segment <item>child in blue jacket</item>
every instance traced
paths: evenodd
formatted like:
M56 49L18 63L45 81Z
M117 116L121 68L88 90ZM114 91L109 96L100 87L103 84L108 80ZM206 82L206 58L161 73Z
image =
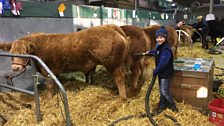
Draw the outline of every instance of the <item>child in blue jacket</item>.
M168 108L175 112L178 112L178 110L174 101L169 91L169 87L174 70L173 61L173 54L171 49L169 46L167 39L167 31L164 26L161 26L156 32L155 36L156 36L157 45L156 50L151 50L145 53L152 54L156 55L155 56L156 67L153 73L154 76L158 75L159 84L160 96L160 100L158 106L156 110L157 113L160 113L167 108Z

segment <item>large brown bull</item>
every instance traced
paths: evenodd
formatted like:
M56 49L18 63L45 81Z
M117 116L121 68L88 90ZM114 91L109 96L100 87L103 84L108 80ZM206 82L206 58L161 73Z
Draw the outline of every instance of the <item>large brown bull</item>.
M93 27L88 29L73 33L67 34L40 34L30 35L17 40L13 42L10 52L16 54L30 54L35 55L39 57L43 60L56 76L62 73L80 71L85 73L89 71L95 67L100 64L102 65L111 73L112 77L117 85L119 90L119 94L121 98L126 98L125 82L124 61L127 56L129 49L129 42L126 37L121 28L115 25L106 25L102 26ZM23 69L23 65L28 59L13 58L13 62L12 67L13 70L19 70ZM47 93L48 99L52 97L53 84L47 84ZM39 71L45 76L47 76L43 69L38 66L36 66Z
M166 28L168 32L168 40L169 44L172 49L174 57L176 58L177 56L178 40L178 36L174 28L170 26L166 26ZM151 49L155 48L156 46L156 38L155 36L156 30L160 28L160 26L158 25L153 25L149 26L145 28L144 29L145 32L147 36L151 42Z
M139 76L141 73L142 72L144 74L143 77L149 77L147 76L149 72L147 71L149 70L148 65L145 65L144 62L144 58L146 57L138 56L134 56L135 53L143 53L147 51L147 50L151 48L150 46L151 46L149 39L147 38L143 29L139 27L135 26L131 26L129 25L127 26L121 26L122 29L129 38L130 36L131 42L131 44L129 50L129 54L125 62L128 67L130 68L131 72L131 89L132 95L136 95L137 92L139 92L143 83L141 83L138 85Z

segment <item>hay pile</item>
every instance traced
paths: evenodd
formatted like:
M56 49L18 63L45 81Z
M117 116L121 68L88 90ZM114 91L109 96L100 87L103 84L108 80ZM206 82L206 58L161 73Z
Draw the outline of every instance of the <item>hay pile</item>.
M84 126L107 126L113 121L119 118L129 115L133 115L145 112L144 102L145 96L148 86L149 81L143 86L142 90L138 96L133 98L129 98L125 101L120 100L118 94L117 89L113 87L113 83L107 73L100 71L95 76L96 81L94 85L89 85L85 83L80 81L76 81L68 82L64 85L67 90L67 95L68 97L70 114L73 125ZM4 126L34 126L32 125L41 126L64 126L65 124L64 114L62 114L63 106L62 102L58 102L61 98L59 93L55 95L53 99L49 101L45 98L46 91L42 91L40 97L41 105L41 109L43 121L38 124L36 123L35 112L35 105L34 98L25 94L13 92L11 93L0 93L0 114L4 116L7 120ZM167 110L162 114L153 118L158 122L160 126L173 126L174 124L170 119L165 118L163 114L166 113L176 118L182 126L213 126L208 120L208 116L202 114L189 105L184 103L177 103L177 107L179 108L180 112L178 113L174 113L168 110ZM196 44L195 48L180 47L178 52L178 56L185 57L209 57L207 53L203 50ZM119 122L116 126L149 126L151 125L147 117L142 118L135 118ZM152 108L154 108L158 102L159 95L158 90L158 83L156 82L150 99L152 100Z

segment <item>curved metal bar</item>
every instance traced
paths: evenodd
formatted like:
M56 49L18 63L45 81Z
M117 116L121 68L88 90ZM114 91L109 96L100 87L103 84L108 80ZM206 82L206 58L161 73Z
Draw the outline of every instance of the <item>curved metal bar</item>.
M224 42L224 37L222 37L217 43L216 45L218 45L223 42Z
M52 72L42 60L38 57L34 55L26 55L16 54L4 53L0 53L0 56L13 57L29 58L30 58L38 62L46 71L55 82L56 84L59 88L62 94L63 98L64 108L66 116L66 124L67 126L71 126L71 121L69 111L68 102L66 92L64 88L60 82Z
M190 35L184 31L182 30L176 30L178 33L178 40L180 43L180 33L183 32L187 37L191 39L191 46L193 43L193 41ZM201 37L201 36L200 35L200 37Z
M202 36L196 29L195 31L200 37L200 42L202 42Z

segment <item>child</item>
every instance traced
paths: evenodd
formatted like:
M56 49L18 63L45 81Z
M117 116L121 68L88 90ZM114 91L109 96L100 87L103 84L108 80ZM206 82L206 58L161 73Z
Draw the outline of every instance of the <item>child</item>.
M160 96L160 100L158 106L156 110L156 113L160 113L167 108L168 108L175 112L178 112L178 110L174 101L169 92L169 87L171 79L172 78L174 69L173 64L173 56L172 51L169 46L167 39L167 31L164 26L161 26L156 32L155 36L156 36L157 45L156 50L151 50L145 53L150 54L154 54L155 56L156 67L153 73L154 76L158 75L159 84Z

